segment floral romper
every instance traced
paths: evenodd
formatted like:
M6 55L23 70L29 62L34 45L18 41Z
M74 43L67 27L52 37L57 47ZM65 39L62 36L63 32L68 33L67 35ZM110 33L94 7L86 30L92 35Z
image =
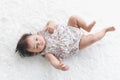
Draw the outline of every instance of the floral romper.
M56 25L54 29L54 32L52 33L47 32L43 31L42 30L42 35L44 36L47 43L46 42L46 46L45 50L40 54L44 55L49 52L53 54L54 54L55 57L59 59L63 59L74 54L78 51L79 51L79 44L80 40L83 35L82 31L80 29L70 26L68 26Z

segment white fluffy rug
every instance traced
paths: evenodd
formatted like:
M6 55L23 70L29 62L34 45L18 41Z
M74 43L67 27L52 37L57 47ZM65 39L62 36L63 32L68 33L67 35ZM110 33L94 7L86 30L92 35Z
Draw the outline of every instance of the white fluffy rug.
M119 0L65 0L0 0L0 54L0 80L120 80L120 43L120 19ZM85 19L85 21L89 24L91 21L96 20L96 24L91 33L98 32L96 31L102 30L101 29L111 25L116 27L116 31L108 33L103 39L96 43L82 50L76 55L74 55L74 56L64 60L64 63L69 65L70 66L70 70L65 72L57 70L51 66L47 60L43 58L39 55L32 57L21 58L19 55L14 52L17 42L22 34L31 32L33 33L43 28L47 21L52 19L56 21L57 23L66 25L68 18L72 15L78 15Z

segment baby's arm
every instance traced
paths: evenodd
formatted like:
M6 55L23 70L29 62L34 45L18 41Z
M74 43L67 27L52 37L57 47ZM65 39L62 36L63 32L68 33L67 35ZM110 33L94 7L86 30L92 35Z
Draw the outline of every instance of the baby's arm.
M63 64L61 60L59 61L53 54L49 53L45 54L45 56L56 69L59 69L65 71L69 69L69 67L68 66Z
M45 27L45 31L50 32L48 33L53 33L54 31L54 26L56 25L54 21L53 20L49 20L51 21L48 21Z

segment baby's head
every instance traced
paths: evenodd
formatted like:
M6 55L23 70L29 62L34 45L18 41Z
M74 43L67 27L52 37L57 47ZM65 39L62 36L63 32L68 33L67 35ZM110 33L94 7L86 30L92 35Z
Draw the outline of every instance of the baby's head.
M32 56L37 54L43 51L45 47L46 43L44 37L40 34L24 34L20 39L18 42L16 49L16 53L17 51L20 55L21 56L25 56L23 57L28 56Z

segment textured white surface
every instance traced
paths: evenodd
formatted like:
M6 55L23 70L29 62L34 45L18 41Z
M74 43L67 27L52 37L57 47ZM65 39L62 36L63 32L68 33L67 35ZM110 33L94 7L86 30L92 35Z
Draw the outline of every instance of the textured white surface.
M120 19L119 0L66 0L0 0L0 54L0 80L120 80L120 75L119 77L120 71L120 41L119 43L120 37ZM65 72L57 70L52 67L47 60L39 56L40 55L29 58L21 58L17 53L16 55L14 51L18 40L23 33L29 32L33 32L38 31L38 30L43 28L47 21L51 19L55 20L58 23L64 24L66 25L68 18L72 15L78 15L84 18L87 22L88 23L92 21L92 20L96 20L97 22L95 26L92 31L93 33L99 31L99 30L108 26L112 25L116 26L116 31L111 33L109 33L100 41L82 50L76 55L65 60L64 59L64 63L69 65L70 66L70 70Z

